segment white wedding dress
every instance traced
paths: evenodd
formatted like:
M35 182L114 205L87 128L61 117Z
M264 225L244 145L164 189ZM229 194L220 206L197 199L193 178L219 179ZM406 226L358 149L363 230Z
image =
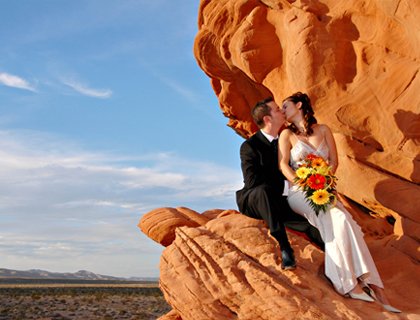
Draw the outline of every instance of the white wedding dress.
M343 295L351 291L358 283L357 278L361 277L365 282L383 288L383 284L365 241L360 226L355 222L350 214L338 200L336 206L329 208L326 212L320 211L318 217L315 213L306 200L302 191L298 190L297 186L293 186L289 191L288 200L289 204L293 211L307 218L308 221L320 231L321 236L325 243L325 274L331 281L338 292ZM291 150L290 162L293 169L296 169L301 161L311 152L328 160L329 152L325 138L317 149L309 144L299 139L295 145Z

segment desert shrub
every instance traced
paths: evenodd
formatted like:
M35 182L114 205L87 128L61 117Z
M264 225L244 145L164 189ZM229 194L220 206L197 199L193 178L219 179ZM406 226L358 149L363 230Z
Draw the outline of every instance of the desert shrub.
M36 293L32 293L31 298L34 300L40 300L41 299L41 295Z

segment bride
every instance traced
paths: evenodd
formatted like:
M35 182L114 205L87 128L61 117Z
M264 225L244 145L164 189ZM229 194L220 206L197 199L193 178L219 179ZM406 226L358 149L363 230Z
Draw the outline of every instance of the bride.
M297 92L284 100L282 108L287 120L291 124L281 132L279 140L279 167L292 186L289 191L288 200L290 207L297 213L307 218L310 223L318 229L325 243L325 274L331 281L336 291L343 295L370 302L374 301L372 297L381 303L386 310L393 312L402 312L391 306L385 295L382 281L363 237L361 229L338 200L334 207L330 207L326 212L320 211L318 216L306 201L304 192L299 189L293 182L296 176L295 171L306 156L311 153L324 158L335 173L338 163L336 146L332 133L328 126L321 124L317 124L309 97L305 93ZM366 294L362 287L371 294Z

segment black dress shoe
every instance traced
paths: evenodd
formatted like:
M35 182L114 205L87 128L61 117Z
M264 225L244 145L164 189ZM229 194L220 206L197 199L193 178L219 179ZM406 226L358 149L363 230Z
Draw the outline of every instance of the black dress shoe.
M296 268L296 264L294 256L293 251L283 250L281 252L282 256L282 260L281 267L283 270L292 270Z

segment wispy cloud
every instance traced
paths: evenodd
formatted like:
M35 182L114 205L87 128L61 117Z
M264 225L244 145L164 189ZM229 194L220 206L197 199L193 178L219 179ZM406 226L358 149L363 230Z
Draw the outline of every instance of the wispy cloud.
M83 95L96 98L106 99L111 97L113 92L109 89L97 89L91 88L87 86L86 85L76 81L68 79L63 79L62 82L67 86L71 88L77 92Z
M36 93L36 89L26 80L18 76L6 73L0 73L0 83L6 86L21 89L28 90Z
M242 186L240 174L237 170L207 162L193 160L171 153L162 153L142 155L114 155L109 153L87 151L70 142L36 132L0 131L0 214L2 221L0 232L0 252L2 266L18 269L41 268L59 271L86 269L99 273L119 275L114 272L119 269L120 275L141 275L158 276L157 268L161 247L143 235L136 226L141 215L155 208L185 206L198 211L216 208L234 208L234 191Z
M175 81L168 78L162 77L159 78L168 86L173 90L182 96L186 99L191 102L198 103L199 99L196 93L192 90Z

